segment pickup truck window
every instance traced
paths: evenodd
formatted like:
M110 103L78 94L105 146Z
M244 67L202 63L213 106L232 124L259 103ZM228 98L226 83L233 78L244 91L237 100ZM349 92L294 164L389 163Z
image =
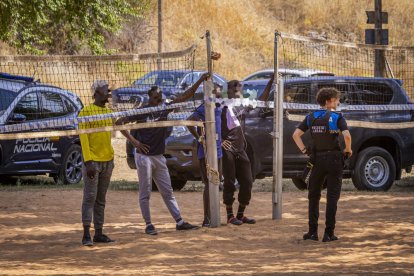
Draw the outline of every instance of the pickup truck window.
M365 105L378 105L389 104L393 97L393 91L388 85L379 83L356 83L356 92L359 96L359 100L358 104Z
M318 91L323 88L333 87L337 89L341 92L341 97L340 102L343 103L351 105L353 104L357 104L358 100L358 96L354 93L352 91L348 83L321 83L323 84L318 84L317 88L317 92Z
M287 86L285 87L284 96L284 100L285 102L296 103L300 103L307 104L311 103L311 95L310 90L311 92L310 85L308 84L306 85L301 85Z

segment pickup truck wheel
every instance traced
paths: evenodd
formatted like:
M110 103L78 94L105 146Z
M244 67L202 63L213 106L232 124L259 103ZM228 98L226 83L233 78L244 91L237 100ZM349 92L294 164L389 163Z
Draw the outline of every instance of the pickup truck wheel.
M186 185L187 181L186 179L176 178L171 178L171 182L173 190L175 191L179 191ZM152 183L152 190L154 191L158 191L158 187L156 185L154 181Z
M75 143L74 145L70 146L64 157L61 167L58 173L53 176L54 181L58 184L75 184L79 183L82 178L82 154L81 147Z
M292 181L296 187L300 190L307 190L307 186L306 184L302 179L298 178L292 178Z
M300 178L292 178L292 181L296 187L300 190L307 190L307 186L305 182ZM325 180L323 184L322 189L326 189L327 185L327 180Z
M360 152L354 169L354 173L352 178L354 186L359 190L386 191L392 186L396 176L396 165L390 153L384 149L379 147L369 147Z
M17 181L17 178L13 178L12 176L8 175L0 175L0 184L7 185L15 185Z
M174 191L179 191L186 185L187 181L186 179L174 178L171 179L172 183L172 186Z

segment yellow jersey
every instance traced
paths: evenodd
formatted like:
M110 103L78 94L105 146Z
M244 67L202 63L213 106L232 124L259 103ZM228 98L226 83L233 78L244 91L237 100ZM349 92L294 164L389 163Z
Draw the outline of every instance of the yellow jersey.
M80 134L80 138L84 162L91 161L95 161L104 162L112 160L114 157L114 151L111 142L111 132L95 132L97 133L84 134ZM83 108L79 113L78 117L89 116L101 114L106 114L111 113L111 110L105 107L100 107L94 104L92 104ZM103 127L108 126L112 126L113 122L111 118L96 121L80 123L79 126L80 129L86 129Z

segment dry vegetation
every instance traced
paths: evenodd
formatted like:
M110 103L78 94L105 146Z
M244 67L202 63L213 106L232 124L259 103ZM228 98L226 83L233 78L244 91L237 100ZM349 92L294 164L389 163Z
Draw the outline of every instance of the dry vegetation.
M200 39L207 28L212 32L213 47L222 53L222 60L215 65L215 70L229 79L240 78L256 70L272 66L273 52L273 34L275 30L305 35L316 33L321 36L330 39L358 42L364 42L364 29L372 27L366 24L365 10L372 10L374 6L374 0L287 0L164 0L163 10L164 14L164 51L170 51L184 48L195 42L200 43L195 67L205 68L204 58L205 48L205 41ZM108 47L115 47L124 52L132 52L139 53L151 51L156 51L157 30L156 25L157 21L156 1L153 0L153 8L144 21L140 19L134 24L128 23L120 34L109 39ZM390 45L413 45L414 30L410 27L413 23L414 3L410 0L383 0L383 9L389 12ZM14 54L15 52L0 42L0 55Z
M198 38L203 35L206 29L211 30L214 48L222 53L222 60L216 64L216 70L228 78L241 78L247 74L259 69L272 66L273 54L273 34L276 29L280 31L306 35L310 32L316 32L326 38L346 41L359 42L364 42L364 29L372 27L366 24L366 18L365 11L373 9L374 5L374 0L333 0L329 1L319 0L257 0L253 1L245 0L199 0L195 1L185 0L164 0L164 50L172 50L182 48L197 40L200 44L199 53L196 66L203 66L204 42ZM412 26L413 21L414 5L411 0L383 0L383 9L389 12L390 45L413 45L414 30L406 27ZM153 12L154 26L156 22L156 16ZM155 46L156 33L153 37Z

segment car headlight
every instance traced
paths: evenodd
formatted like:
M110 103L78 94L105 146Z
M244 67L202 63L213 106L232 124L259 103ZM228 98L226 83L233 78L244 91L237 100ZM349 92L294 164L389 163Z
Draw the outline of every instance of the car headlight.
M187 127L181 126L174 126L172 132L172 136L176 137L180 137L185 136L190 134L190 132L189 132Z

